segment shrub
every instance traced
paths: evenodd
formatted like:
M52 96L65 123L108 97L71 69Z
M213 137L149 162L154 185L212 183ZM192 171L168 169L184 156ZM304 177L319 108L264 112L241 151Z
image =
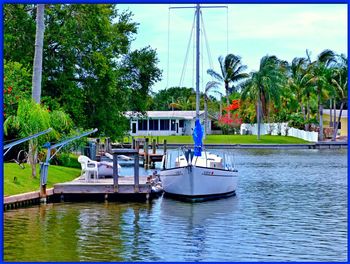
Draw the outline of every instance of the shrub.
M288 125L289 127L293 127L299 129L304 129L305 121L303 116L302 113L294 113L290 115Z
M60 153L62 154L57 154L57 159L56 157L57 165L74 168L81 168L81 166L77 159L78 158L76 155L69 153Z

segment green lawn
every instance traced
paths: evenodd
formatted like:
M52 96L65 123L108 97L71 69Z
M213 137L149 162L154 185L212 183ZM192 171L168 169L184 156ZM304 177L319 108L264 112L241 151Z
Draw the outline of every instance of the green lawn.
M208 135L206 139L204 140L204 144L304 144L309 142L298 138L287 136L277 136L265 135L261 136L260 140L257 140L257 135ZM149 136L150 142L154 139L159 139L159 143L163 143L164 139L166 139L168 143L188 144L192 144L193 142L192 136ZM132 140L130 136L129 141ZM139 137L142 138L142 136Z
M5 196L17 194L34 191L39 191L40 187L40 182L39 165L37 168L37 177L32 179L31 173L31 169L29 165L25 163L25 169L21 169L16 163L4 163L4 194ZM80 169L63 167L59 166L50 165L48 171L48 179L47 188L52 187L55 183L59 183L73 180L80 175ZM16 180L13 179L16 177Z

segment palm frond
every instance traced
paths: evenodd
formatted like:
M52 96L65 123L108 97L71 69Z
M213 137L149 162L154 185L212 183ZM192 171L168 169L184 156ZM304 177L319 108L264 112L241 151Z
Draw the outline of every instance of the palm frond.
M224 80L222 76L213 70L212 69L208 69L207 72L208 74L219 81L222 81L223 83Z
M216 88L220 85L220 83L215 81L211 81L207 82L207 83L205 87L205 93L208 93L211 89Z
M328 49L326 49L320 53L318 57L318 61L325 64L328 67L332 65L334 63L336 63L336 55L332 50Z

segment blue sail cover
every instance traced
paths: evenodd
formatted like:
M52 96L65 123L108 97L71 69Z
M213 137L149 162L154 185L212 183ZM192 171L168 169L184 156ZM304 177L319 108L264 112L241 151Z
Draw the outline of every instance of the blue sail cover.
M195 123L195 127L193 132L194 148L194 156L201 156L202 147L203 129L200 123L199 119L196 119Z

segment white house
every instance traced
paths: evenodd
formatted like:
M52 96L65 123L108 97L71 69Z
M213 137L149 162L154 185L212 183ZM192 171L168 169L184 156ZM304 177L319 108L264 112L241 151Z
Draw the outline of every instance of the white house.
M196 111L147 111L145 116L138 113L132 112L126 112L126 116L130 119L130 135L135 136L157 136L180 135L192 135L192 130L195 126ZM211 119L212 118L208 117L208 129L207 134L211 134ZM204 111L200 111L200 119L202 126L204 121Z

